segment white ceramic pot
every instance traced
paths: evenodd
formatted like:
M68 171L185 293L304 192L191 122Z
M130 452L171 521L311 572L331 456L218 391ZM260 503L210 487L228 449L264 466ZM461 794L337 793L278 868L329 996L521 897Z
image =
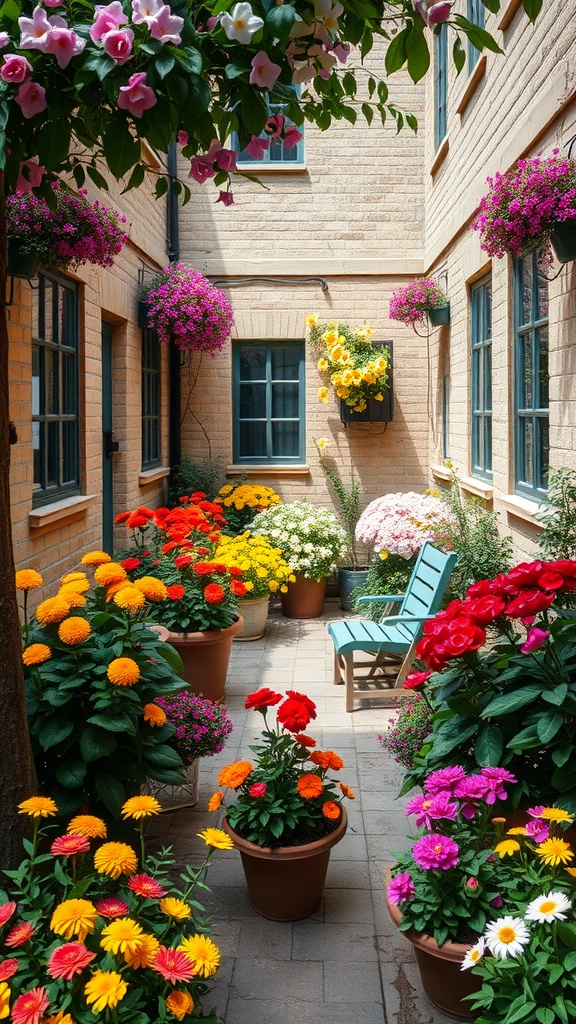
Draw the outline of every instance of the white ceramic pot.
M269 597L261 597L252 599L244 599L239 602L239 610L243 620L243 625L242 629L234 638L235 641L249 641L259 639L263 634L265 629L268 613Z

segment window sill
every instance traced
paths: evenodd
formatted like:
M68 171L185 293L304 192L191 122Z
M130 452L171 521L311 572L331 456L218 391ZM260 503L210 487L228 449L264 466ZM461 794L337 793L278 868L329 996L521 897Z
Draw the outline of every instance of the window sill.
M431 466L430 471L435 480L439 480L447 483L451 483L453 476L451 471L446 467L442 465L438 465L436 466Z
M226 471L227 475L243 475L254 476L258 475L269 476L308 475L310 471L309 465L267 465L245 464L231 464L226 467Z
M88 509L97 499L98 494L73 496L44 506L33 509L29 514L28 518L29 528L33 530L53 525L71 517L86 513Z
M244 172L257 175L259 177L263 175L280 174L280 175L291 174L301 174L308 173L307 165L305 163L301 164L261 164L257 161L254 163L238 163L237 168L238 172Z
M144 486L152 484L169 476L170 472L170 467L161 466L140 472L138 479L139 486Z
M539 529L544 529L544 524L536 515L541 507L540 503L518 495L507 495L499 498L500 503L508 513L531 524Z
M449 138L446 136L441 143L436 153L430 168L430 176L434 177L447 156L449 149Z
M486 74L487 56L483 53L478 59L475 66L470 75L469 79L459 103L457 107L457 113L462 117L466 110L473 96Z
M510 0L506 6L500 13L500 17L496 27L503 32L509 28L517 12L522 5L522 0Z
M482 499L487 502L493 501L493 487L490 483L474 478L468 477L460 480L460 486L464 491Z

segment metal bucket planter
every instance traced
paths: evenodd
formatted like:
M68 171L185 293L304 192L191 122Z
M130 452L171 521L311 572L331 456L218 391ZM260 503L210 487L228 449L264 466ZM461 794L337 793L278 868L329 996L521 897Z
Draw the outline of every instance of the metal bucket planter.
M556 224L550 233L550 242L557 259L561 263L565 263L570 262L576 259L576 220L563 221Z
M436 327L449 324L450 320L450 304L449 302L445 305L428 310L428 317L431 325Z

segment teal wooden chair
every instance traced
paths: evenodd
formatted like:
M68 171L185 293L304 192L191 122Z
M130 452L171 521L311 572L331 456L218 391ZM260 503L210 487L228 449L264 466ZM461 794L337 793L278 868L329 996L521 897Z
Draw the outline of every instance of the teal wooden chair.
M398 614L384 616L379 622L363 619L346 619L330 622L327 627L334 644L334 683L346 685L346 711L352 713L355 699L381 697L383 692L392 689L398 694L415 658L415 650L426 620L434 617L439 609L452 570L457 560L457 554L441 552L427 541L420 549L405 595L386 595L361 598L361 602L400 603ZM372 653L370 661L354 661L354 652ZM368 676L355 677L355 668L370 668Z

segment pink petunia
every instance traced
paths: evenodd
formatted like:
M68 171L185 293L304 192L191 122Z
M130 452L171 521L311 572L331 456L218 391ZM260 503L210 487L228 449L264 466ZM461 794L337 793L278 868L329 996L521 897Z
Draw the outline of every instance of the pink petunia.
M430 833L417 840L412 849L413 858L419 866L426 870L447 870L457 866L459 860L458 856L459 850L458 845L450 837L435 833Z
M62 978L68 981L85 969L90 962L97 957L95 953L89 951L82 942L72 942L58 947L51 953L47 965L47 971L53 979Z

